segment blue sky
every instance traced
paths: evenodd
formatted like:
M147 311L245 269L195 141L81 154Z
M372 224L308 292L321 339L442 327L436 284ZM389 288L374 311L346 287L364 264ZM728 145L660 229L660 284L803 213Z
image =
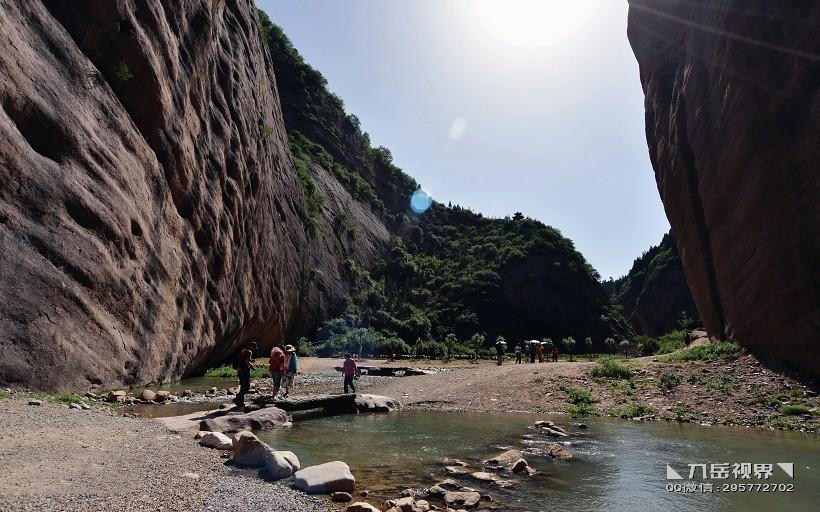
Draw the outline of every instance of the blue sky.
M644 132L643 99L636 62L626 39L627 0L397 0L257 0L257 4L284 30L307 61L326 76L330 89L344 100L347 111L357 115L374 144L389 147L397 165L423 185L437 201L465 206L489 216L502 217L518 211L561 230L604 277L625 275L635 258L660 240L668 226L649 161Z

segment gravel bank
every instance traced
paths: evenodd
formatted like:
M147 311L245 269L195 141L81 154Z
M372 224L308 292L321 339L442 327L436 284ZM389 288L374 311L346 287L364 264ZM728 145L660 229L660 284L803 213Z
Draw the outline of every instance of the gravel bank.
M219 451L199 447L193 440L168 433L161 424L153 420L125 417L104 407L96 407L90 410L76 410L44 401L42 406L29 406L26 399L0 399L3 411L0 417L0 466L4 469L0 482L0 511L131 511L268 510L273 503L278 510L328 510L322 499L305 496L280 484L271 484L226 467Z

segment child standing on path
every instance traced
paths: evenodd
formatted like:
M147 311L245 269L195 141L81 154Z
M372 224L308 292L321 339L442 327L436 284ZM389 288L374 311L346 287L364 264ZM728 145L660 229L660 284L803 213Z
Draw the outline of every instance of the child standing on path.
M282 386L283 392L283 397L287 397L291 390L295 377L298 372L298 359L295 348L291 345L286 345L285 348L285 373L284 373Z

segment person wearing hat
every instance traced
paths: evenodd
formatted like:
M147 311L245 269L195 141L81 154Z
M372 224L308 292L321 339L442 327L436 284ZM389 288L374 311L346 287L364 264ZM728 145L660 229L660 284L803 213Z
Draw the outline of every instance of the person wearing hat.
M282 381L283 397L287 397L291 390L295 377L298 372L298 358L296 352L296 348L289 344L285 346L285 372Z
M250 389L250 373L253 366L253 352L258 349L256 342L251 341L240 352L234 365L240 381L240 389L233 401L237 406L244 406L244 398Z

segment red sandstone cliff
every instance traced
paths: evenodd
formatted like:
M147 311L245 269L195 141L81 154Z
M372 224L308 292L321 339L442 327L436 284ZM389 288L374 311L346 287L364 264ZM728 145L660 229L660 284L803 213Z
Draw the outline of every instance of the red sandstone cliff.
M820 371L820 149L820 3L811 0L777 3L760 0L717 0L703 3L686 0L630 0L628 35L638 62L645 95L647 140L657 182L698 311L711 336L733 338L760 355L816 372Z
M251 0L181 0L177 2L108 0L73 1L4 2L0 14L0 210L0 382L42 388L76 388L146 382L182 376L224 359L248 338L259 339L264 346L299 331L339 305L347 286L338 261L349 253L366 262L380 253L389 238L383 225L368 211L360 212L343 190L327 190L328 205L352 210L363 226L364 241L353 246L333 237L312 237L304 227L305 197L291 165L269 54L257 31L257 13ZM306 287L310 273L321 275L320 283Z

